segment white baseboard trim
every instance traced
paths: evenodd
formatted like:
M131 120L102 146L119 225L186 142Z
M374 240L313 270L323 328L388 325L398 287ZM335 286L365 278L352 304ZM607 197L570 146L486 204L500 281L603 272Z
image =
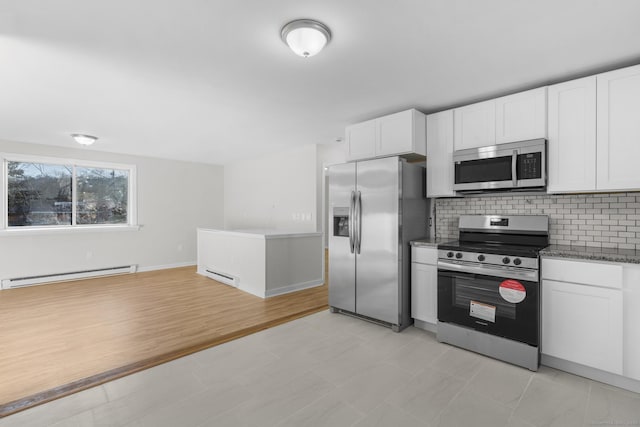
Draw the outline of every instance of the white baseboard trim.
M267 298L279 295L281 295L301 290L315 287L323 285L324 281L321 279L318 279L309 281L298 283L272 289L267 289L265 293L265 297Z
M252 287L247 287L246 284L241 284L236 288L242 291L257 297L264 299L266 298L264 292L254 290Z
M541 365L547 366L553 368L571 373L580 376L628 390L636 393L640 393L640 381L636 380L616 374L604 371L544 354L541 354Z
M176 268L191 266L196 266L196 261L187 261L185 262L176 263L154 266L138 267L137 272L144 272Z

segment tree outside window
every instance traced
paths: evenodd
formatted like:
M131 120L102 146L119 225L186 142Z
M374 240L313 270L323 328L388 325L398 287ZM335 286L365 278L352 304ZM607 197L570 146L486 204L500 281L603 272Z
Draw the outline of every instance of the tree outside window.
M7 161L7 226L12 227L88 225L93 224L128 224L128 210L130 171L110 168L90 167L29 162Z

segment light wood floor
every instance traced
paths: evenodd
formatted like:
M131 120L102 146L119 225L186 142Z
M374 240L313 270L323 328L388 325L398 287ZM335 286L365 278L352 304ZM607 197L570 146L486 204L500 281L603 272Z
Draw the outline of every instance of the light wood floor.
M327 285L264 300L196 274L195 267L181 268L0 291L0 417L125 375L327 308Z

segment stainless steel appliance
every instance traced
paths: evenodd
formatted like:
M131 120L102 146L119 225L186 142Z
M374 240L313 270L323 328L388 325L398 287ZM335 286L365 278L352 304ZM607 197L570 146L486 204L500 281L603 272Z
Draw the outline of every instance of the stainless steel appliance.
M332 311L354 315L389 326L396 332L411 324L410 309L410 286L409 282L410 240L429 235L427 222L428 202L425 196L425 170L423 166L409 163L397 157L384 158L331 166L328 170L329 182L330 235L329 240L329 304Z
M546 141L542 139L531 140L455 151L453 155L454 167L454 190L461 192L478 192L492 190L525 189L544 189L546 185Z
M549 244L548 217L543 215L523 216L490 216L471 215L459 217L459 241L438 245L438 340L509 362L536 371L539 364L540 323L540 298L539 251Z

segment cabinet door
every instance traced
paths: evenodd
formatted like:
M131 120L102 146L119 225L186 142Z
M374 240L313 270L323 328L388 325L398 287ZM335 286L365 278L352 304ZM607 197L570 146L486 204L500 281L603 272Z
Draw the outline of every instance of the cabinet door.
M543 280L542 288L542 353L558 358L618 374L622 374L623 327L622 320L622 291L618 290L578 284Z
M640 283L640 265L629 265L624 265L624 289L623 293L624 307L624 337L623 359L624 363L623 372L625 376L636 380L640 380Z
M435 324L437 323L437 266L417 263L411 263L411 314L412 318Z
M454 149L456 150L494 145L496 141L495 136L495 100L491 100L455 109L454 112L454 122L455 126L454 139Z
M448 110L427 116L427 148L426 146L427 160L426 179L427 197L445 197L456 195L453 189L454 171L452 156L454 143L453 138L454 128L453 130L454 117L453 110Z
M412 152L414 139L413 130L413 112L416 110L409 110L382 117L376 120L377 128L377 137L376 155L383 156Z
M376 123L374 119L349 126L346 129L347 151L347 159L350 160L373 158L375 157L376 139Z
M547 105L547 88L543 87L495 99L496 117L496 132L495 137L496 143L503 143L520 141L547 137L547 113L546 109Z
M597 107L597 186L599 190L635 190L640 189L640 174L638 170L638 159L640 159L640 66L635 66L597 75L597 88L598 92Z
M548 149L549 180L548 192L596 191L596 76L591 76L548 87L548 124L549 128Z

